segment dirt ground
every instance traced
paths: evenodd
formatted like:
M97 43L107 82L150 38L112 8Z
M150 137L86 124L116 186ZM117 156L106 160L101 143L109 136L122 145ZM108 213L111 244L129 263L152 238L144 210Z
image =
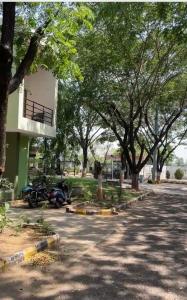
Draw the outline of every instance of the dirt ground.
M37 232L34 230L30 228L24 228L20 230L17 233L14 229L6 228L0 235L0 257L3 258L3 257L11 255L18 251L26 249L28 247L33 246L33 244L42 239L42 237L41 233Z
M0 300L99 300L187 300L187 195L156 194L137 204L119 216L110 217L82 216L65 214L63 210L55 210L45 211L45 216L55 227L61 237L60 251L62 260L47 267L43 268L27 266L15 266L5 273L0 274ZM16 217L21 210L13 210L12 215ZM26 210L27 216L34 214L31 210ZM36 209L34 215L38 215Z

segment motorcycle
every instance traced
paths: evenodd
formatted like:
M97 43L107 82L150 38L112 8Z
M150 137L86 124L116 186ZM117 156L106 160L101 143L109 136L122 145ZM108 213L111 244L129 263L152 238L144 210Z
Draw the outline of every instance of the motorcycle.
M52 204L54 207L59 208L64 205L67 204L71 204L70 194L68 186L65 183L63 179L62 181L57 184L57 187L53 188L52 188L50 192L48 192L46 186L45 181L42 182L34 185L30 184L23 189L22 192L22 198L26 201L28 202L30 208L34 208L38 207L39 203L40 202L48 200L50 204Z
M48 194L48 199L50 203L54 206L56 207L54 208L59 208L66 204L71 204L71 200L70 198L71 192L70 194L68 186L65 183L63 179L62 181L57 184L57 187L53 188Z
M38 207L39 203L39 202L48 200L48 195L46 187L42 184L38 184L34 186L33 186L30 184L22 190L22 194L24 201L27 201L29 205L30 208L34 208Z

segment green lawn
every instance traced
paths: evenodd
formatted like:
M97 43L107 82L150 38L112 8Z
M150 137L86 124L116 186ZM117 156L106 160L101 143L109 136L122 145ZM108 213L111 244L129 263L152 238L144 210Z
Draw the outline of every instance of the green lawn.
M65 180L66 182L73 191L72 196L73 200L79 202L89 201L91 203L98 203L96 196L98 182L96 179L90 178L70 177L66 177ZM137 192L133 190L126 188L121 191L118 183L113 183L103 182L103 187L105 198L100 205L104 207L111 207L112 205L119 204L123 202L128 201L136 197L141 194L142 194L142 191ZM56 176L48 176L49 186L53 186L58 182L60 181L60 178Z
M128 189L122 189L122 193L120 190L120 187L113 184L104 182L103 184L104 194L106 195L106 199L102 201L103 206L110 206L114 204L117 204L122 202L127 201L141 194L143 192L136 192L132 190ZM75 177L75 178L70 177L66 180L72 189L79 187L83 188L82 189L82 194L75 197L77 201L87 201L94 202L96 201L96 197L97 185L98 183L96 179L88 178L79 178Z

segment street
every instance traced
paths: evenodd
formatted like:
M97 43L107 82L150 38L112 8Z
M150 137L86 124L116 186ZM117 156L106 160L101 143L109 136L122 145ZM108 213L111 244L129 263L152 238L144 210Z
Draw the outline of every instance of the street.
M0 300L21 300L25 299L48 300L56 299L69 300L111 300L115 299L170 300L185 300L187 293L187 257L187 190L180 187L168 187L164 186L160 188L161 192L157 192L123 213L119 216L107 217L68 215L62 210L45 210L44 213L48 221L52 223L61 237L61 243L60 248L62 260L43 269L26 266L15 266L1 275L0 288ZM26 215L37 215L37 210L25 210ZM11 211L13 215L24 213L20 209ZM164 194L166 190L176 190L175 194Z

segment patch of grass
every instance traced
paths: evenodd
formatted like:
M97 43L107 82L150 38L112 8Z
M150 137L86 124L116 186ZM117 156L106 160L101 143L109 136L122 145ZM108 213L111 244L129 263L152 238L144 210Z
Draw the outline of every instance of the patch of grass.
M70 177L68 178L67 178L66 182L67 182L69 186L74 187L82 187L85 191L89 192L87 191L94 193L96 188L97 188L97 180L92 178L79 178L75 177L75 178Z
M123 189L121 190L119 186L116 186L116 184L112 184L107 182L103 182L103 188L105 196L105 201L104 199L100 206L106 207L110 207L116 204L127 201L141 194L143 192L138 192L133 190L127 189ZM75 199L82 202L86 201L91 202L96 202L96 194L98 182L96 179L90 178L74 178L70 177L72 178L67 178L67 182L72 188L77 187L81 187L83 190L83 195L77 195Z

